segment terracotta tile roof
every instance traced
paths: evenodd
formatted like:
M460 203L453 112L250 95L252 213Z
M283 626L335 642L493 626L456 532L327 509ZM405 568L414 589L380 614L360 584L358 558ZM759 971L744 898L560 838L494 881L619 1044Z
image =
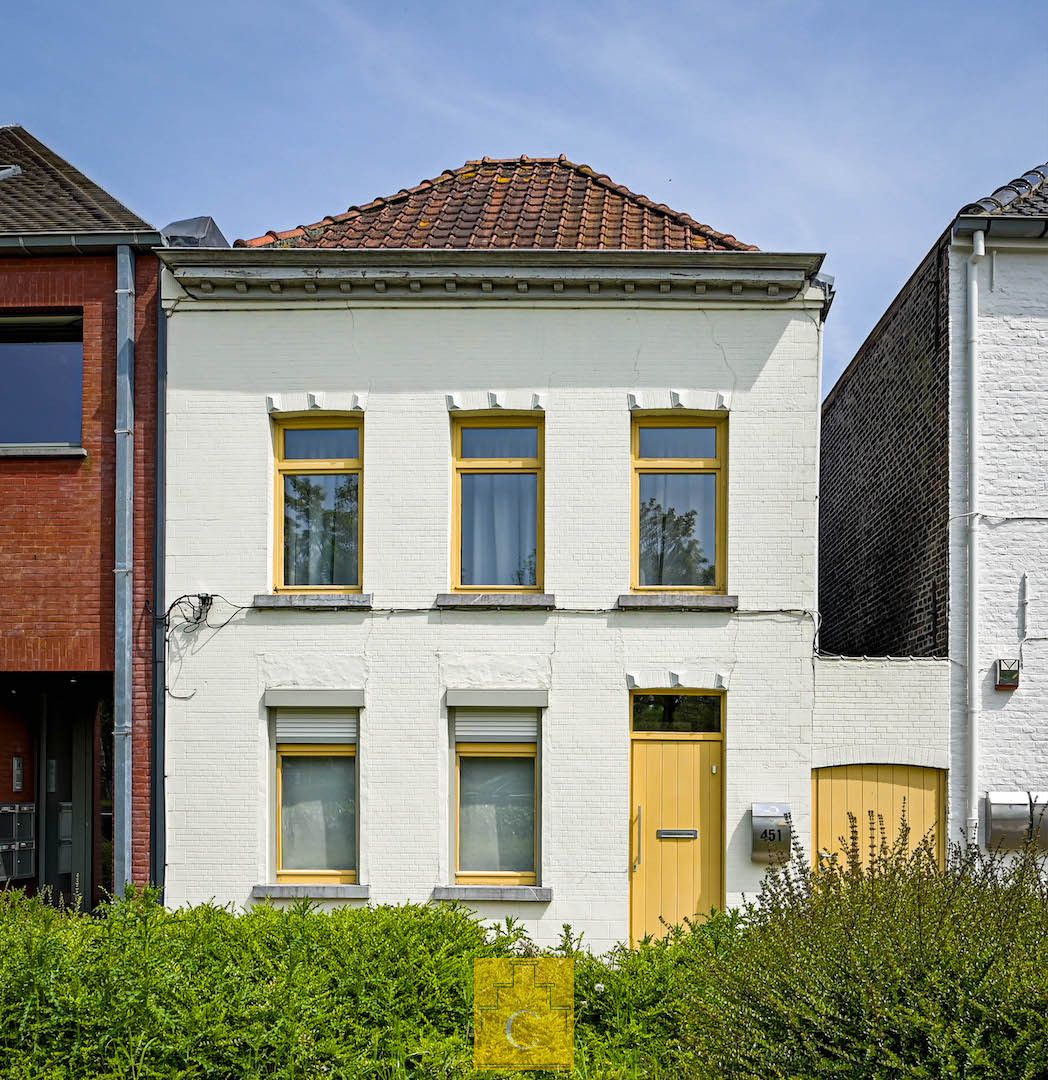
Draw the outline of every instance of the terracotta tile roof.
M562 156L555 158L480 159L389 196L377 199L316 223L237 242L240 247L318 248L434 248L613 249L745 251L758 249L619 185L588 166L573 163Z
M154 231L152 227L19 125L0 125L0 235L18 235L128 231Z
M1048 162L1030 170L1020 177L997 189L990 195L964 207L959 213L966 215L1019 216L1037 217L1048 216Z

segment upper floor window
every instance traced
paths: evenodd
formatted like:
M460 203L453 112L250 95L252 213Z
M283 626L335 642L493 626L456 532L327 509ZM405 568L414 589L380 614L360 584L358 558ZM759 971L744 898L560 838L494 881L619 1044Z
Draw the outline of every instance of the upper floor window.
M361 420L328 418L280 421L276 433L277 500L276 504L277 544L276 588L291 591L359 590L361 586L361 493L363 450L363 428Z
M633 422L632 440L633 474L633 588L642 589L725 591L726 461L727 424L724 419L670 416L636 416Z
M543 426L540 419L484 418L455 418L453 436L455 476L454 487L453 587L469 591L500 590L541 591L543 568Z
M0 313L0 445L67 447L80 447L82 438L83 354L82 317L80 313Z

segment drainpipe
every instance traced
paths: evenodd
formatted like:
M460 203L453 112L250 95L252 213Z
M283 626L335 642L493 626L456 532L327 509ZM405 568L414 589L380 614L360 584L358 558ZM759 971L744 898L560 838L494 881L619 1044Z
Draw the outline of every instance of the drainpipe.
M978 541L979 537L978 486L978 265L985 256L985 233L979 229L973 233L973 250L967 262L967 306L966 337L968 374L967 397L968 444L967 589L967 825L969 841L977 841L979 821L979 729L978 720L980 697L978 642L979 595L978 590Z
M116 416L115 566L114 758L113 769L114 886L117 896L123 896L126 884L132 879L132 780L131 757L132 726L133 532L134 405L133 401L135 296L134 289L135 260L131 246L121 244L117 249L117 361Z
M167 358L167 319L157 287L157 372L155 466L155 509L153 543L153 664L151 792L151 859L150 876L152 883L163 888L166 868L166 807L165 782L166 704L166 626L160 619L165 609L166 431Z

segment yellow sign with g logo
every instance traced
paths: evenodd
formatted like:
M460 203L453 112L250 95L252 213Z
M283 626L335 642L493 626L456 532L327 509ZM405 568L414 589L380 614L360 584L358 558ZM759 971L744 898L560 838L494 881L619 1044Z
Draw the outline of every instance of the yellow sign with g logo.
M570 958L539 957L514 959L474 959L474 1066L478 1069L530 1069L569 1070L573 1066L574 988L574 960Z

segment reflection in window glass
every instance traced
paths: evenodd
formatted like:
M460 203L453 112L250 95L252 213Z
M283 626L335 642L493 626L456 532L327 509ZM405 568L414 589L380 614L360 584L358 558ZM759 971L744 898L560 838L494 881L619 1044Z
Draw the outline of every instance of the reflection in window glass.
M356 869L356 785L355 764L353 756L289 756L282 758L281 793L281 870L316 870L349 871Z
M640 494L639 553L640 584L645 586L662 585L706 586L715 583L716 531L716 477L711 473L643 473L639 476Z
M305 586L336 585L356 586L358 582L359 504L357 474L284 474L284 584Z
M721 697L716 695L635 694L633 698L633 730L637 732L721 733Z
M533 473L482 474L467 473L461 476L461 584L466 585L501 585L534 586L537 580L537 476Z
M498 428L462 426L462 458L502 458L533 459L537 457L538 433L536 427Z
M359 457L359 428L299 428L287 427L284 433L284 458L291 460L308 460L312 459L329 460L355 459Z
M531 757L518 758L461 756L460 763L459 871L480 872L534 872L535 866L535 759Z
M691 458L716 458L716 429L712 427L656 427L640 427L639 457L646 458L680 459Z
M80 446L82 438L83 359L80 324L52 328L47 326L11 325L0 319L0 444L50 444Z

